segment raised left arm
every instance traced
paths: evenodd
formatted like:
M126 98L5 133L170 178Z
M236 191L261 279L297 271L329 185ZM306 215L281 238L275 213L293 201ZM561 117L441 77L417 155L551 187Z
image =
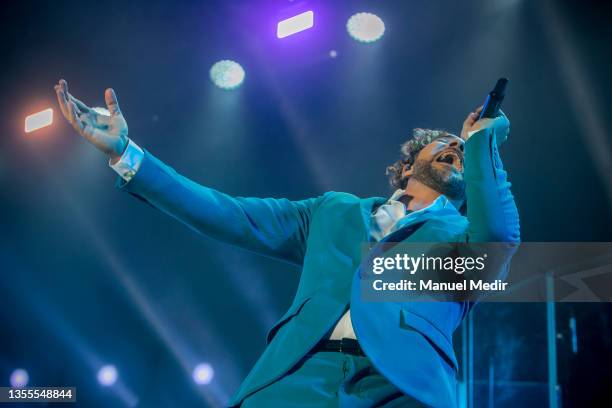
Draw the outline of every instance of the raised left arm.
M507 173L503 168L498 149L499 145L507 138L509 130L509 122L505 115L492 119L484 119L477 121L473 112L464 123L463 137L470 133L465 145L465 155L464 178L466 183L467 217L469 222L468 237L468 242L501 242L518 243L520 239L519 217L514 198L510 190L511 185L507 180Z

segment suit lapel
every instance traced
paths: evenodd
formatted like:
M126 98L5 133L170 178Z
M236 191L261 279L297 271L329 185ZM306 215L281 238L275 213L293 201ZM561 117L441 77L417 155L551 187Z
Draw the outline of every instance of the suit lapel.
M370 235L369 233L371 226L371 221L372 215L374 210L387 201L387 199L382 197L374 197L360 200L360 204L361 214L362 218L368 238L368 240Z
M412 217L399 228L382 239L377 244L371 251L369 257L378 256L382 251L390 249L388 243L399 243L409 238L431 219L453 214L458 214L458 211L452 206L435 211L429 211L418 214Z

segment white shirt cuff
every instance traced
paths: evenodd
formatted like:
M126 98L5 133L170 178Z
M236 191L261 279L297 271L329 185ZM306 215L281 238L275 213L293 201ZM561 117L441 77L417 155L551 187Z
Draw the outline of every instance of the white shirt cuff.
M134 176L138 170L144 158L144 151L135 143L129 138L128 144L124 152L118 161L114 165L109 162L109 166L116 172L126 181L130 181Z

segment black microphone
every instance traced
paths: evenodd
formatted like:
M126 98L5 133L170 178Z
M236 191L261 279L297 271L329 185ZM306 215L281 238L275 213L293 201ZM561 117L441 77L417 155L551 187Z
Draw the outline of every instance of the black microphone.
M479 119L486 118L493 118L498 117L501 106L503 100L505 96L506 87L508 82L508 78L499 78L494 88L488 95L484 103Z

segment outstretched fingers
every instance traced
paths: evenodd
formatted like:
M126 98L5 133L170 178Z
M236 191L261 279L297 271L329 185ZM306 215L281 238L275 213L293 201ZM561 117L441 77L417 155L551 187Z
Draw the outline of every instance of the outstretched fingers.
M78 108L75 102L69 100L68 104L68 108L70 117L69 121L73 127L79 134L91 142L94 137L94 132L90 129L93 129L93 123L89 116L91 116L87 113L81 113Z
M75 104L81 112L88 113L89 113L91 109L84 103L76 98L72 95L68 93L68 97L70 101L74 102Z
M67 104L68 111L69 117L69 121L74 128L80 133L80 132L82 128L83 127L78 115L78 109L75 104L74 102L70 101Z
M66 119L70 120L68 108L68 102L66 92L65 94L64 89L62 86L62 82L66 82L64 80L60 80L60 81L54 88L56 92L57 97L61 112L65 117Z
M118 104L118 100L116 95L113 89L109 88L105 90L105 101L108 109L111 115L112 116L121 115L121 112Z

